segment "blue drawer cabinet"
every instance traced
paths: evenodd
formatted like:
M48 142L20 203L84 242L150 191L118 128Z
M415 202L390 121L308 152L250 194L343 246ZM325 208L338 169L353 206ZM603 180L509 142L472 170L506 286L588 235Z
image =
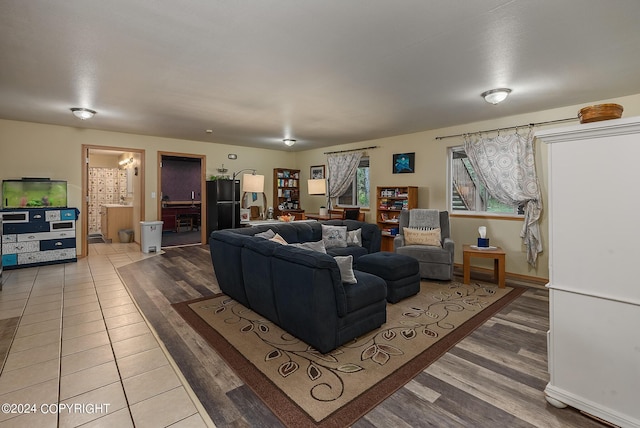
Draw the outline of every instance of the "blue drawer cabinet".
M2 251L2 265L4 269L11 269L48 264L72 262L77 261L76 244L76 222L80 211L74 208L57 209L39 208L35 209L2 210L3 218Z

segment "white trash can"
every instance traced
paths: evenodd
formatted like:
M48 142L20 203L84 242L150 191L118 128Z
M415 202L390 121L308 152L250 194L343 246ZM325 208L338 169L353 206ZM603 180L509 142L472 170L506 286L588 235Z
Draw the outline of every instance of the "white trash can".
M163 221L140 221L141 229L141 249L143 253L158 252L161 250L162 233L162 229Z

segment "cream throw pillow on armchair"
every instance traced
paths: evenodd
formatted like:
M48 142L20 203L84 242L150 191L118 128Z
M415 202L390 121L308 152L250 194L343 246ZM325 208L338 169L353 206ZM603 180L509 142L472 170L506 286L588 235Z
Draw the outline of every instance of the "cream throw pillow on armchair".
M403 232L405 241L405 245L421 245L441 247L441 229L437 228L429 230L419 229L404 227Z

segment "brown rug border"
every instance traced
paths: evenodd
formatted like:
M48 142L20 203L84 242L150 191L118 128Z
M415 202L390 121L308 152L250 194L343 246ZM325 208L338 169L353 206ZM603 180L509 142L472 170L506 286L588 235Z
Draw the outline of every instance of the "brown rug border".
M350 426L392 394L407 383L459 342L526 291L525 287L510 286L511 290L504 296L468 320L394 372L392 376L388 376L350 402L334 412L319 422L315 422L310 416L288 397L221 335L188 306L193 303L218 297L221 293L177 303L171 305L196 332L202 336L236 373L257 395L286 426L307 427L320 427L325 428Z

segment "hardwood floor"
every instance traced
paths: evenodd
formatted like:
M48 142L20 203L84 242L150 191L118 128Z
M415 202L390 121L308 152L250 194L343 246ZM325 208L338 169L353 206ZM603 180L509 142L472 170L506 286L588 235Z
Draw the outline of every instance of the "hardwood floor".
M546 332L549 327L547 289L530 288L524 294L462 341L437 361L354 424L357 428L376 427L564 427L596 428L605 426L573 409L556 409L545 402L543 390L548 380L546 356ZM215 424L221 427L274 427L283 425L262 402L235 374L209 345L172 310L171 304L219 292L207 247L185 247L166 250L165 254L122 267L119 272L139 306L164 343Z

